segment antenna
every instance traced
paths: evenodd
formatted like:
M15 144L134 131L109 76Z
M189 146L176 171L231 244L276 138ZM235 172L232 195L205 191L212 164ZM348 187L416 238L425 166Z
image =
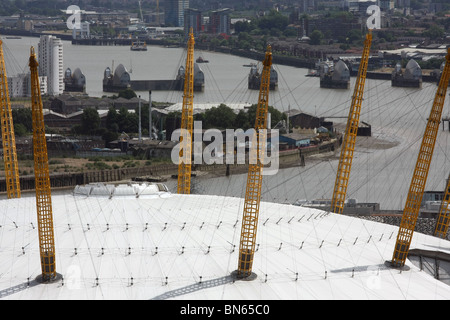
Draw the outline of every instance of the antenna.
M31 91L33 134L33 146L35 177L36 202L39 236L39 244L42 274L40 281L45 282L49 282L57 280L57 276L55 262L55 251L51 194L47 148L44 121L42 100L40 90L38 70L38 63L32 46L29 63L31 74Z
M270 74L272 63L272 57L271 46L269 45L266 52L263 67L258 103L256 112L255 127L255 131L256 139L254 139L250 153L250 162L248 172L242 224L240 240L238 269L233 274L236 278L249 280L253 280L256 276L252 271L253 260L255 249L259 210L261 195L263 161L266 139L265 129L267 125L268 102L270 87Z
M184 90L182 110L181 130L180 141L180 152L178 172L178 183L177 192L180 194L190 194L191 167L192 149L193 117L193 101L194 71L194 46L195 42L193 32L193 28L190 28L187 53L184 86Z

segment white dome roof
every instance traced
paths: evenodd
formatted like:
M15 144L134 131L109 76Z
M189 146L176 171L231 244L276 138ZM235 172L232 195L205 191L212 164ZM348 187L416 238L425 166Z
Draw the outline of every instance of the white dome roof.
M115 187L99 185L79 186L75 195L56 195L52 196L56 252L56 270L63 276L64 286L59 283L26 286L28 279L34 280L41 273L40 269L35 201L33 197L0 201L0 237L1 241L0 260L9 262L0 264L0 298L7 299L229 299L235 300L258 299L450 299L450 287L421 271L408 261L409 271L401 272L385 267L384 262L391 259L398 227L298 206L262 202L253 270L258 276L254 281L234 281L230 276L237 266L243 199L230 197L195 195L173 195L160 188L135 185ZM449 242L415 232L411 248L450 247Z

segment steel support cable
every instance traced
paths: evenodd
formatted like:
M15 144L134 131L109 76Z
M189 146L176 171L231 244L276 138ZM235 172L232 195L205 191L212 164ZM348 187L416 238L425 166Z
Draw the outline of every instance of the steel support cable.
M213 227L213 231L211 235L210 236L210 241L207 243L209 244L208 248L212 247L213 242L215 239L216 232L218 232L220 228L223 228L227 226L223 226L219 225L222 223L222 218L225 212L223 212L228 210L224 208L228 207L225 204L227 200L223 197L216 196L218 201L221 197L222 203L222 205L221 205L219 210L219 214L215 222L215 225L210 227ZM206 231L205 234L203 238L202 243L199 244L199 247L202 248L202 244L206 243L205 239L206 235ZM206 259L204 264L201 270L201 274L203 274L204 269L206 265ZM216 260L214 258L214 263L215 261L217 265L218 264Z
M85 242L87 246L91 264L92 264L92 267L97 278L99 276L97 271L96 266L93 260L92 253L90 247L90 245L85 232L83 232L83 239ZM80 209L77 201L77 197L74 197L75 210L77 214L79 222L80 222L81 228L83 228L83 220L81 216ZM100 292L103 297L104 297L104 295L102 289L103 288L100 288ZM77 254L78 258L79 260L80 258Z
M291 176L282 182L277 185L274 186L270 189L267 190L270 191L272 189L276 188L282 184L292 180L299 176L301 177L301 174L304 172L299 172L298 174ZM314 169L312 168L316 168L314 167L320 163L315 163L317 164L314 164L310 167L305 170L305 172ZM409 144L406 148L406 149L410 148L410 146ZM391 162L395 160L394 158ZM400 155L396 157L400 157ZM267 192L266 190L265 194ZM409 111L412 112L414 111ZM394 119L393 121L395 121Z
M247 78L248 77L244 77L238 82L236 86L224 100L225 101L229 101L230 97L234 96L234 94L238 89L242 88L244 83ZM239 99L235 99L236 103L238 103L240 102ZM233 100L230 101L233 102Z
M344 101L326 110L327 113L333 111L333 109L335 113L328 116L335 116L340 114L345 110L343 109L337 109L341 107L346 109L349 102L350 104L351 100L351 99ZM373 90L381 86L386 82L384 81L379 81L379 83L374 86L367 88L364 92L367 97L366 99L370 99L371 98L370 94L368 97L367 95ZM394 89L390 88L389 91L391 91ZM396 100L403 98L401 97ZM388 95L387 93L386 96Z
M411 143L401 150L396 156L391 159L380 169L369 177L368 180L363 182L358 185L356 185L352 188L356 191L350 190L349 192L349 196L353 195L356 192L366 184L370 182L372 180L377 178L381 172L383 172L386 168L387 170L389 169L391 164L402 157L409 149L410 148L418 142L420 138L420 136L418 136L416 140ZM390 170L394 170L396 169L392 169Z
M357 79L355 84L354 93L352 99L352 103L350 108L346 130L341 148L341 152L332 199L331 208L332 211L338 213L342 213L348 185L355 148L356 138L360 116L365 84L370 48L371 47L372 35L370 29L369 32L366 36L365 44Z
M445 100L450 74L450 48L447 53L446 62L439 85L427 124L421 145L410 187L402 218L391 264L395 267L403 267L405 263L411 242L418 215L419 209L423 194L430 164L440 123L443 105Z
M203 212L205 212L200 209L203 207L193 205L193 203L190 203L194 197L188 197L180 195L179 197L182 197L181 201L177 201L177 207L173 208L174 214L178 214L177 212L187 207L195 207L193 218L191 219L192 223L188 226L185 234L180 233L176 239L172 239L174 243L176 243L178 250L186 246L186 244L189 240L194 238L190 234L195 233L193 228L198 228L196 222L201 219L198 219ZM171 264L169 266L165 266L165 271L166 275L170 274L173 269L175 265L176 259L173 259ZM160 251L160 247L158 244L158 252ZM164 234L160 240L161 242L164 236Z
M279 93L279 100L275 100L272 105L276 105L278 102L283 100L287 95L291 95L293 99L297 106L299 105L297 101L297 100L293 94L294 90L295 90L300 87L307 82L308 79L306 79L301 82L295 87L292 89L290 89L288 81L285 78L283 74L279 68L277 66L276 72L281 75L281 77L283 80L285 85L286 85L288 92L286 93L282 96L280 90Z
M217 89L220 96L221 101L226 104L226 100L224 98L222 94L221 88L217 82L213 72L211 72L211 67L210 69L208 63L206 63L204 64L209 73L210 76L213 81L213 83Z
M119 223L118 219L121 215L120 214L121 210L123 213L123 211L119 204L115 201L114 202L114 207L111 208L111 216L113 220L114 224L111 225L114 226L122 226L123 228L123 222ZM127 271L129 274L131 273L127 263L126 263L124 255L124 252L122 252L121 247L118 242L118 237L113 236L112 238L115 244L115 246L110 246L110 248L118 249L118 253L122 259L122 263L126 266ZM117 274L119 274L119 269L116 263L116 259L112 259L113 264L115 268ZM118 281L120 282L121 286L124 286L123 278L119 278ZM113 251L111 254L112 255L118 254ZM108 242L105 237L105 243ZM97 199L97 203L101 200ZM123 231L121 234L123 238ZM109 236L106 233L105 236ZM105 246L106 248L106 243Z
M177 98L173 100L179 101L179 99L181 95L177 92L176 94L175 87L175 81L172 82L170 90L167 91L166 97L166 101L170 102L176 95L177 97ZM185 60L186 55L187 51L185 47L181 51L179 59L177 64L175 65L179 68L182 66L183 60ZM172 79L176 79L178 75L179 69L174 69L172 76Z
M395 119L395 117L392 117L392 119ZM411 112L414 111L413 109ZM398 128L397 132L399 130ZM407 96L409 96L408 94ZM398 110L397 112L399 112Z
M146 225L144 230L143 231L147 236L151 243L153 249L158 250L159 245L152 236L153 234L154 233L147 229L147 225ZM148 219L145 220L147 221L151 221L155 220L153 211L157 211L161 213L164 203L161 203L160 207L159 208L155 208L150 205L150 207L146 210L149 215ZM167 275L166 270L166 268L162 266L161 261L155 250L154 254L156 260L158 264L159 270L164 279Z
M210 235L208 230L213 224L210 222L214 215L208 215L209 220L205 223L203 235L202 239L198 241L197 237L192 237L190 232L185 234L185 238L184 238L183 242L179 243L180 247L184 247L187 248L186 243L189 241L198 246L200 250L205 242L205 238ZM198 197L198 201L190 204L197 212L196 217L198 217L205 212L203 208L205 208L205 201L202 197ZM194 262L191 266L196 266L198 260L201 255L196 255ZM212 195L210 200L213 205L217 203L216 200L218 199ZM210 242L212 242L214 237L214 231L212 235L212 238ZM204 269L204 264L203 266L200 275L202 274ZM190 198L187 200L191 201L194 199ZM214 210L214 207L210 209ZM198 276L197 274L194 275Z
M403 156L404 152L405 152L420 139L420 136L417 136L412 144L409 145L400 152L399 153L395 158L389 161L389 163L375 174L370 177L365 183L366 184L371 180L376 178L381 172L397 159L402 156ZM402 115L402 117L407 117L405 116L409 114L412 115L416 113L420 115L419 111L421 107L425 105L425 102L423 105L419 106L416 105L412 99L411 101L410 95L406 95L410 100L410 101L414 107L415 108L409 108L409 111L405 114ZM355 188L355 192L359 190L363 187L364 184L358 184L360 185L355 185L354 190ZM402 128L402 127L397 127L395 136L402 136L402 134L398 134L398 133ZM403 125L403 128L409 128L412 125L407 122ZM393 119L390 124L398 120L393 120L397 117L394 116L390 118ZM353 194L353 191L349 191L349 196ZM399 112L401 111L397 111L397 113Z

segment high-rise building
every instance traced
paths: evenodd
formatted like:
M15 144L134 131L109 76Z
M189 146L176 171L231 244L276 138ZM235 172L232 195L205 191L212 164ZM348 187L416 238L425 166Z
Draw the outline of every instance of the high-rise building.
M393 10L395 7L394 0L378 0L377 6L378 5L382 11L386 11Z
M13 76L7 78L10 98L23 97L31 97L31 75L28 71L28 73L20 74ZM47 76L39 76L39 80L41 96L47 94Z
M165 0L165 23L166 25L170 25L176 27L184 27L184 12L189 6L189 0Z
M45 35L40 37L38 48L39 76L47 76L47 89L49 95L58 95L63 93L64 89L64 81L63 58L63 45L61 39L54 36Z
M184 16L184 29L186 36L189 32L191 27L193 29L194 37L198 36L202 29L202 14L200 10L194 9L189 8L184 11L185 18Z
M231 27L231 22L230 15L231 9L225 8L226 9L222 9L216 10L211 12L210 16L209 27L209 32L215 34L231 34L230 25Z

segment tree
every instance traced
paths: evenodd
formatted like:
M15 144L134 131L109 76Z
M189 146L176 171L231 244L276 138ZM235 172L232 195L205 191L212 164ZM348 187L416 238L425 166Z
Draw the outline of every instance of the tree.
M247 112L244 110L240 110L235 119L235 129L239 129L238 128L245 130L249 129L251 126L249 121Z
M123 90L122 90L118 93L118 97L121 97L126 99L130 99L138 96L136 94L132 89L128 88Z
M314 30L310 35L310 44L313 45L320 45L322 40L324 37L323 33L322 32L318 30Z
M28 132L26 128L23 124L19 123L15 123L14 126L14 130L15 136L20 137L25 136L29 133Z
M218 107L214 107L206 111L204 114L205 123L203 125L204 128L220 128L222 129L233 128L236 115L232 109L224 104L220 104Z
M271 127L273 128L279 121L283 120L287 120L287 115L281 112L277 109L272 106L268 106L268 111L271 115ZM257 104L253 104L249 109L248 107L247 116L247 123L251 125L247 128L243 127L244 130L249 128L253 128L255 123L256 116ZM240 115L239 116L239 122L243 121L243 114L242 114Z
M440 27L436 25L431 25L427 30L423 32L423 34L433 40L444 37L445 31L445 30Z
M245 32L249 33L250 32L257 27L254 21L252 20L251 22L247 21L240 21L236 22L234 26L236 34L240 34L241 32Z
M118 119L118 115L116 110L114 107L110 107L107 114L106 123L106 128L110 131L114 132L118 132L119 130Z
M13 109L12 111L13 121L14 125L19 124L23 125L26 131L31 132L32 132L32 112L30 108L22 108L18 109Z
M348 32L347 36L349 43L352 43L356 41L360 41L364 38L363 37L361 30L357 29L353 29Z
M100 117L97 110L93 108L85 108L82 115L81 120L81 124L82 132L86 134L94 134L99 127L100 125Z
M288 17L275 10L271 10L269 14L263 17L258 20L258 27L261 29L265 29L269 30L273 29L277 29L281 32L285 30L288 25L289 21Z

